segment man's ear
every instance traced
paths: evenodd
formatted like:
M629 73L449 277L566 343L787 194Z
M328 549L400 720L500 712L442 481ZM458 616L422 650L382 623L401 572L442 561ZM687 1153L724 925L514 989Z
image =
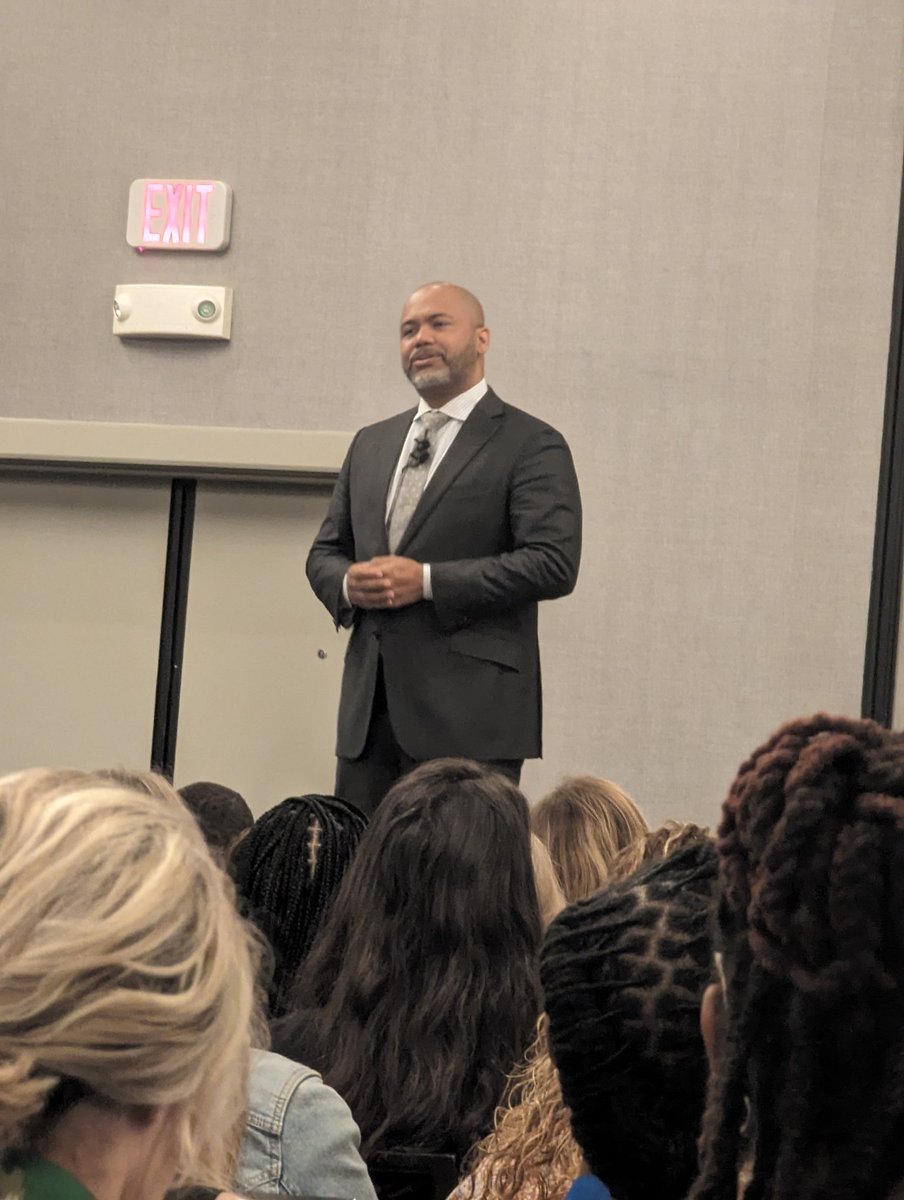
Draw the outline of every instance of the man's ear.
M715 982L708 985L702 997L700 1015L700 1027L705 1046L711 1074L715 1074L719 1069L724 1053L726 1033L726 1014L723 989L720 982Z
M489 347L490 343L490 332L487 327L483 326L477 328L477 349L480 354L485 354Z

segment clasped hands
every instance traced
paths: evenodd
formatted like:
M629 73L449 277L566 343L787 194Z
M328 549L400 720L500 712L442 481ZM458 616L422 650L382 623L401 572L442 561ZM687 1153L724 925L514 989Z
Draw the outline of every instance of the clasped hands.
M370 560L353 564L348 570L346 582L349 601L357 607L368 609L401 608L415 603L423 598L423 564L412 559L395 555L374 557Z

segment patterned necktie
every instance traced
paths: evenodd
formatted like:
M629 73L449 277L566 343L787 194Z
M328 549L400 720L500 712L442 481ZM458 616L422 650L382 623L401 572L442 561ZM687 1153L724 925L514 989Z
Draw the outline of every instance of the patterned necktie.
M431 434L435 434L450 418L444 413L431 411L423 414L418 418L423 432L415 441L412 451L402 470L387 524L389 552L395 554L423 492L429 473L434 447L431 441Z

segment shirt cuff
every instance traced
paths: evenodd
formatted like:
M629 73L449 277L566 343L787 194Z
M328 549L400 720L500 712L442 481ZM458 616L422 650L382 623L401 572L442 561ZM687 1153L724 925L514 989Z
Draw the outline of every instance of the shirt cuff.
M430 564L425 563L422 567L423 577L423 598L431 602L433 598L432 592L431 575L431 569Z
M348 594L348 572L346 572L342 582L342 595L344 603L349 608L353 607Z

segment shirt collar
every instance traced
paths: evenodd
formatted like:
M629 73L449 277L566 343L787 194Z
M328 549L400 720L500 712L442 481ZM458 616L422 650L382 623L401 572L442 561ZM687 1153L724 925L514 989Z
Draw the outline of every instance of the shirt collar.
M449 417L464 422L489 389L485 379L481 379L477 384L447 402L438 409L432 409L422 397L420 400L416 416L421 416L424 412L435 411L441 412Z

